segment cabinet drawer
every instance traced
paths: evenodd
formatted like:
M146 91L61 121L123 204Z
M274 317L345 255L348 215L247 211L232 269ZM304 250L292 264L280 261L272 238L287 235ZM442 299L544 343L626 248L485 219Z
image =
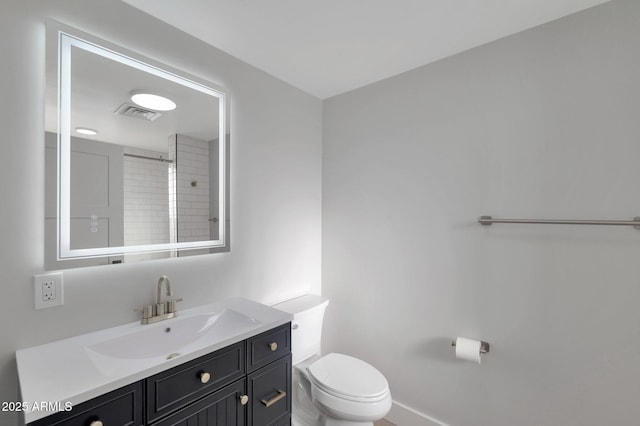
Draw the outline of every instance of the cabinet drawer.
M235 344L146 379L147 401L147 420L151 422L175 410L182 408L189 403L234 381L244 376L245 372L245 342Z
M291 347L291 333L290 322L281 326L273 329L248 339L247 344L247 371L251 372L285 355L290 353Z
M29 426L90 426L92 422L100 420L104 425L131 426L138 426L143 425L143 382L137 382L75 406L68 412L60 412L29 424Z
M291 354L273 363L250 374L247 379L248 394L251 407L248 414L248 424L254 426L274 426L278 425L289 424L291 409Z

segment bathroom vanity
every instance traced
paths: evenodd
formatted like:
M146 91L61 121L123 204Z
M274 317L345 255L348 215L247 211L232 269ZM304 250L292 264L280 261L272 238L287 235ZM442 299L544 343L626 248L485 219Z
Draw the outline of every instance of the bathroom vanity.
M131 324L19 351L17 357L23 401L30 407L39 407L25 412L25 422L32 426L72 425L85 426L142 425L165 426L178 424L233 425L289 425L291 414L291 315L245 299L232 299L219 304L205 306L186 311L180 317L152 325ZM67 359L59 371L46 373L37 364L45 352L49 359ZM62 410L56 413L43 410L36 404L44 403L53 409Z

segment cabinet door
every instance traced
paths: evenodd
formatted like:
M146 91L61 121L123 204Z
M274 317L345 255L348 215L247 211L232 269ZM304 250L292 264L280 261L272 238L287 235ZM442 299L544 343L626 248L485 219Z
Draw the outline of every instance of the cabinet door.
M248 417L248 426L265 426L288 425L290 421L291 411L291 355L287 355L279 360L248 375L247 383L250 406Z
M142 382L137 382L75 406L68 412L61 412L29 424L29 426L87 426L97 424L120 426L138 426L143 425L143 389Z
M241 396L245 395L245 380L241 379L185 408L165 418L154 424L154 426L244 426L246 415L246 405L242 405L240 401Z

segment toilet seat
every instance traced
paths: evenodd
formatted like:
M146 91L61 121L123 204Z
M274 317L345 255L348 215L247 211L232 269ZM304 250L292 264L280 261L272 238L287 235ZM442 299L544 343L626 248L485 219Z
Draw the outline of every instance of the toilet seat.
M369 423L382 418L389 412L392 402L387 380L377 369L362 360L341 354L332 353L324 356L306 367L305 375L310 383L311 398L314 404L330 417L347 421Z
M307 368L309 379L316 388L322 392L344 400L362 403L374 403L384 400L390 394L387 380L376 368L361 360L350 356L336 353L331 353L319 359Z
M337 397L325 392L314 385L311 389L311 398L314 404L325 414L335 419L357 422L372 422L381 419L389 412L392 402L390 393L388 393L381 399L375 402L359 402Z

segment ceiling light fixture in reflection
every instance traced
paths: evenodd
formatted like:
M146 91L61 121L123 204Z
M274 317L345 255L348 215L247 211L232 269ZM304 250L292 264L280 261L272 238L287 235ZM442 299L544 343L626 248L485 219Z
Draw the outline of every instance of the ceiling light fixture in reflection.
M172 101L172 100L162 96L146 92L134 91L131 95L131 100L136 104L142 107L157 111L170 111L176 109L176 103Z
M80 127L76 127L75 130L78 133L85 135L96 135L98 132L95 130L88 128Z

